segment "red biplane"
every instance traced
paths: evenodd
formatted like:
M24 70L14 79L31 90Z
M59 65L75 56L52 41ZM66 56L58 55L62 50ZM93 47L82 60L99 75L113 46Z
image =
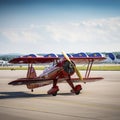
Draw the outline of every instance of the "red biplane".
M80 84L75 86L74 86L73 82L78 82L80 81L84 83L92 81L100 80L104 78L100 77L89 77L91 69L93 62L100 61L104 60L106 58L104 57L68 57L68 55L63 52L62 52L64 57L63 58L59 57L22 57L15 58L10 61L10 63L19 64L28 64L28 68L27 77L25 78L21 78L16 80L9 83L7 84L12 85L26 85L29 90L30 88L32 92L34 88L36 88L44 86L51 84L53 84L52 88L46 93L56 96L58 91L59 91L59 86L58 88L57 83L65 81L70 85L72 89L71 92L76 94L77 95L79 94L82 89L82 87ZM52 66L45 69L41 75L37 76L36 73L35 68L34 70L33 64L44 63L51 63L52 61ZM88 63L88 65L86 70L85 77L83 78L80 73L75 64L76 63ZM72 78L72 76L75 72L78 77Z

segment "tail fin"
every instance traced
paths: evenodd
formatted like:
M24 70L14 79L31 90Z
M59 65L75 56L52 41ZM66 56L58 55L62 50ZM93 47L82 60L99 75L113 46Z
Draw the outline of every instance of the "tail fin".
M36 78L37 77L36 72L33 66L30 66L28 67L27 78Z

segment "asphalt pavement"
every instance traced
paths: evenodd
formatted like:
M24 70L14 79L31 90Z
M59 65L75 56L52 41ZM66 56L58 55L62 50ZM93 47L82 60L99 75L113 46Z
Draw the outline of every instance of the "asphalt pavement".
M94 76L100 76L104 77L104 80L84 84L80 83L82 85L83 89L79 95L75 95L71 93L70 92L71 89L67 83L60 83L59 85L60 91L59 91L57 96L52 96L47 94L47 92L51 87L51 85L35 89L34 92L32 92L24 86L12 86L8 85L8 81L9 82L16 79L16 78L25 77L26 75L26 71L18 70L14 71L6 70L1 70L0 73L0 120L54 120L106 120L119 120L120 118L120 71L93 71L91 75ZM37 71L38 75L41 71ZM84 71L81 72L84 73Z

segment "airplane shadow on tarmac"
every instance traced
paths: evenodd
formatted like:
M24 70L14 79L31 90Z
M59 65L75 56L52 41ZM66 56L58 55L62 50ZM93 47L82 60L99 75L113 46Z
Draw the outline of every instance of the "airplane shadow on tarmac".
M0 92L0 99L8 99L21 98L26 98L39 97L50 97L53 95L43 94L32 94L24 92ZM72 93L59 93L56 95L62 95L65 96L63 95L67 96L75 95Z

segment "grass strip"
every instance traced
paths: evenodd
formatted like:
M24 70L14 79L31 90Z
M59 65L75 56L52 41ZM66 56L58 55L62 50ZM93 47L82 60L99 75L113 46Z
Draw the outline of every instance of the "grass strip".
M108 66L104 65L106 66L102 65L104 66L92 66L92 69L90 70L99 71L120 71L120 65L116 66L115 64L115 66L111 65L112 66ZM80 70L86 70L88 68L85 66L78 66L77 68Z
M97 65L94 66L93 64L92 69L92 70L97 71L120 71L120 65L99 65L95 66ZM0 67L0 70L26 70L29 68L26 66L21 66L23 67L19 66L9 66L7 67ZM87 66L83 66L79 65L76 67L80 70L86 70L87 68ZM43 66L38 66L40 67L36 66L35 65L35 70L43 70L46 68Z

